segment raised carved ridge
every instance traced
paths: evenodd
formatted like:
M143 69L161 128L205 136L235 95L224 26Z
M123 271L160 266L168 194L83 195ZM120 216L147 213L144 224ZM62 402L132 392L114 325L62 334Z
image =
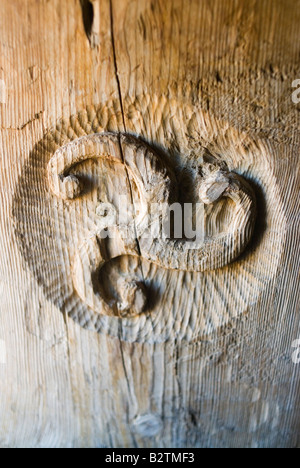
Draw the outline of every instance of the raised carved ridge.
M167 215L170 204L178 199L178 185L174 171L156 151L140 139L131 135L116 133L100 133L79 138L58 149L50 160L47 168L49 184L53 193L64 200L74 200L84 194L84 182L72 172L79 165L88 160L106 159L114 163L125 166L130 178L134 181L139 202L139 214L125 223L114 224L114 205L98 205L97 212L98 220L90 234L78 247L73 264L73 284L80 298L94 311L101 314L129 317L142 313L147 308L147 293L144 285L129 274L126 279L120 278L120 298L107 298L97 283L100 269L111 259L124 255L139 256L164 268L202 272L220 268L236 260L250 241L254 228L256 213L256 204L254 192L250 186L241 176L229 171L222 164L199 164L199 175L196 180L198 201L210 205L225 197L233 201L232 221L227 231L212 237L208 236L192 245L184 239L175 239L158 236L154 239L151 229L153 223ZM105 212L106 224L98 221ZM154 204L160 207L156 210L151 209ZM102 236L104 225L106 234Z

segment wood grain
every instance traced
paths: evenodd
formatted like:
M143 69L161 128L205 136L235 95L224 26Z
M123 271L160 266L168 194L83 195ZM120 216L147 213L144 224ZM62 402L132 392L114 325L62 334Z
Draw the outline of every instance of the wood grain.
M291 82L300 77L299 1L267 0L211 1L109 0L93 1L93 21L89 23L84 3L77 0L52 1L16 0L0 3L0 104L0 253L0 338L6 345L6 364L0 363L0 447L299 447L299 368L292 361L292 342L299 337L299 106L291 101ZM72 214L44 197L47 165L53 150L79 137L101 131L127 132L140 136L160 150L166 149L171 162L177 166L182 183L191 181L186 175L206 150L255 184L258 206L257 234L246 256L222 275L181 272L167 274L150 263L123 258L107 266L103 281L113 280L115 268L156 279L154 299L159 298L158 340L153 340L153 323L146 324L140 333L133 327L116 323L112 331L105 323L101 335L82 328L60 310L59 298L64 285L60 267L69 263L64 254L65 226L72 222ZM19 235L31 231L32 264L47 276L47 287L33 275L30 260L24 261L24 248L30 240ZM51 225L55 222L61 236L51 237ZM46 241L36 227L42 225L49 235ZM15 224L23 208L23 224ZM128 174L122 178L124 187L129 187ZM61 218L51 215L62 212ZM214 233L214 221L209 228Z

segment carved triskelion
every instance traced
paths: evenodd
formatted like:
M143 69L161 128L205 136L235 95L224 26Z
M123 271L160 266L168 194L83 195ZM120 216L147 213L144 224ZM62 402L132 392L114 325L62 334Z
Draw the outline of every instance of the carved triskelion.
M58 197L71 201L83 195L85 189L83 181L72 172L76 166L88 160L106 159L114 163L122 164L126 170L126 174L134 180L140 201L138 215L133 214L135 224L115 223L116 215L114 205L99 203L96 215L98 220L93 231L78 247L72 266L73 284L78 296L96 313L121 317L131 317L144 312L147 307L147 292L143 283L129 276L120 280L121 299L108 299L95 285L95 279L106 262L123 255L129 255L141 257L164 268L201 272L220 268L237 259L249 242L253 233L256 214L256 202L253 190L243 178L221 166L204 163L198 179L197 192L200 203L213 204L223 197L227 197L234 202L234 213L228 230L213 237L206 237L191 248L191 243L183 239L168 238L164 236L153 236L151 229L157 218L163 219L170 204L178 200L178 184L173 170L157 152L140 139L130 135L118 133L102 133L81 137L58 149L48 164L48 177L51 190ZM102 214L106 223L99 223ZM160 210L153 210L153 206L159 206ZM106 234L102 235L104 225Z

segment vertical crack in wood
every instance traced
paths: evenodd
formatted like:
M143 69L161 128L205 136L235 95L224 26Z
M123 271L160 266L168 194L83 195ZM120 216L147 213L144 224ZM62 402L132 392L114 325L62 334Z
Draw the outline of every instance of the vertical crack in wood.
M135 407L137 402L133 400L135 399L133 397L134 391L134 386L133 389L129 379L128 373L126 368L125 357L125 352L123 348L123 343L121 338L119 341L119 345L122 363L122 367L123 369L126 382L128 391L128 396L130 400L131 404L132 409L133 408ZM138 447L136 439L133 431L131 431L131 436L135 445L136 449ZM127 412L128 422L130 425L130 413L128 408L127 406ZM120 321L119 327L122 328L122 321ZM130 360L130 355L129 358Z
M113 9L112 0L110 0L110 19L112 47L114 64L116 80L118 89L119 99L121 108L122 118L124 130L126 133L126 127L124 111L123 106L123 102L121 88L118 72L117 60L116 55L116 51L114 33Z
M115 74L117 85L122 118L123 127L125 132L127 131L125 117L121 87L118 70L115 41L114 34L113 4L113 0L110 0L110 16L111 36L113 56L114 64ZM126 162L124 156L122 147L120 137L119 138L120 151L125 168L127 178L130 190L130 194L132 206L134 211L134 215L136 216L136 208L134 202L132 185L130 179ZM139 242L137 233L137 229L135 219L134 221L134 226L135 234L137 249L139 253L141 258L141 250ZM142 276L144 284L145 282L145 276L144 274L141 260L139 258L140 269Z

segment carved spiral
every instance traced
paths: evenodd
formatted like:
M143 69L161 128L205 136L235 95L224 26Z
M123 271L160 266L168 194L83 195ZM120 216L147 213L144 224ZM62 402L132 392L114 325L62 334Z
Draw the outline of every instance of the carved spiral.
M199 200L206 204L214 203L222 197L229 197L235 204L233 220L228 231L213 237L205 237L202 242L191 243L183 239L177 240L158 236L153 238L150 227L156 220L157 216L161 219L165 216L170 204L178 199L178 191L176 178L172 169L154 150L141 140L130 135L115 133L103 133L82 137L57 150L48 164L48 179L52 192L65 200L73 200L81 196L84 187L80 179L71 172L75 166L89 159L103 158L122 163L125 167L128 175L132 177L137 185L143 209L143 215L134 219L134 230L128 230L126 226L114 225L107 228L107 234L104 239L98 231L92 232L89 238L85 239L78 249L73 263L73 282L78 295L90 308L99 313L124 317L130 317L142 313L147 308L147 293L144 285L133 278L120 279L121 300L107 300L96 285L100 269L113 258L123 255L140 256L164 268L202 272L222 267L237 259L249 242L253 233L256 214L256 204L254 192L247 182L240 176L217 166L204 165L203 173L198 182L198 192ZM150 206L154 203L161 205L161 212L153 214ZM113 238L116 242L109 242Z

